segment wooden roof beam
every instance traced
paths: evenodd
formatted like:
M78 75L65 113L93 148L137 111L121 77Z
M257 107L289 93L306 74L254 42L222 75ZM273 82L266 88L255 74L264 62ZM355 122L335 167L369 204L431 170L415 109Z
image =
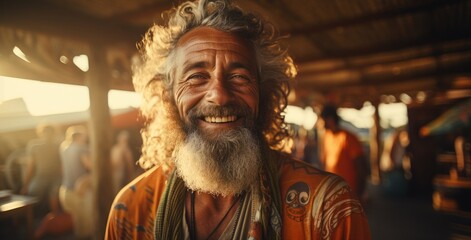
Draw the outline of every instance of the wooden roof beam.
M163 23L161 15L164 11L168 10L173 7L174 7L172 3L168 1L163 2L156 2L152 4L143 6L137 9L130 11L113 15L111 19L123 22L135 22L141 20L141 21L145 19L147 21L153 19L157 23L161 24ZM152 22L149 22L149 27L151 26Z
M414 53L407 57L399 58L392 58L381 61L377 61L373 62L364 61L360 63L351 63L353 59L344 60L350 62L349 66L340 66L340 65L330 68L326 69L314 70L304 70L303 64L309 64L305 63L298 64L298 75L319 74L327 74L334 73L340 71L362 71L366 68L373 66L380 65L386 65L404 62L427 57L435 57L447 54L454 53L466 52L471 50L471 45L457 48L450 50L443 50L442 48L435 45L426 45L424 46L420 46L420 48L430 48L425 51L421 51ZM411 47L407 49L413 50ZM419 48L417 45L415 49ZM397 51L402 51L401 49ZM468 40L471 41L471 39Z
M302 77L304 78L298 80L296 88L307 88L318 91L324 91L335 90L342 91L347 88L354 87L366 88L371 87L380 87L385 86L389 84L407 84L414 81L419 81L422 79L434 79L438 86L439 78L448 79L452 77L465 76L471 76L471 70L466 66L454 66L456 67L441 70L439 74L435 72L430 72L406 76L385 77L378 81L373 81L372 79L364 80L357 82L343 82L340 84L333 84L317 83L314 81L310 81L308 76Z
M441 7L460 3L467 0L436 0L434 1L412 1L410 5L406 7L392 8L377 12L370 13L365 15L341 19L335 21L324 23L319 24L315 24L308 26L300 28L294 28L285 33L291 36L311 34L314 34L318 32L331 30L340 27L346 27L354 25L362 24L378 20L381 20L390 18L394 18L398 16L420 12L425 12L433 10Z
M33 1L25 0L7 1L3 0L1 4L0 13L0 25L4 26L48 35L56 37L91 43L112 44L122 42L128 43L133 45L139 40L146 29L128 26L74 11L66 8L62 8L44 1Z
M344 60L347 58L351 58L365 56L369 55L382 54L388 52L400 51L405 50L409 48L414 48L428 46L436 46L447 43L453 41L465 39L471 40L471 31L467 31L467 29L463 29L463 31L453 33L438 35L429 38L425 38L407 42L397 42L392 44L386 45L370 46L363 48L357 48L353 50L346 51L346 50L336 53L329 53L328 56L315 57L311 58L293 59L298 64L305 64L311 62L317 61L334 60Z

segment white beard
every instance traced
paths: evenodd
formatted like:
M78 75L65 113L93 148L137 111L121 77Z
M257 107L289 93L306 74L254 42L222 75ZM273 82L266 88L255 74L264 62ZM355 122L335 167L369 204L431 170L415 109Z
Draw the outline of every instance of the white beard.
M188 135L187 140L178 147L174 155L177 172L183 180L188 188L194 191L199 191L217 195L227 196L241 193L257 181L261 164L260 149L258 142L248 129L244 128L240 128L235 130L225 131L209 141L197 131L193 132Z

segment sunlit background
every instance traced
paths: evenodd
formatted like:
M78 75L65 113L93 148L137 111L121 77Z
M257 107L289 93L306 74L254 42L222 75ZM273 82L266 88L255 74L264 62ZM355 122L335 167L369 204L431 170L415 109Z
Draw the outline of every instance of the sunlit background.
M89 108L90 103L87 86L80 86L36 81L19 79L0 76L0 102L18 98L23 98L29 112L34 116L41 116L55 114L84 111ZM109 101L109 108L116 109L132 107L138 107L140 102L140 97L134 92L127 91L111 90L108 95Z

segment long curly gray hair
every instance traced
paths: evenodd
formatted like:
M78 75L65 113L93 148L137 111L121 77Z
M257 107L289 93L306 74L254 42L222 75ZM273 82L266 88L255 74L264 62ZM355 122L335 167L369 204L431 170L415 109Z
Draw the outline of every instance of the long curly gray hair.
M148 31L138 47L141 52L141 57L134 65L133 83L137 92L142 94L143 100L141 107L141 113L145 120L146 126L142 131L143 145L140 163L143 168L148 168L154 165L171 164L170 160L175 147L185 138L173 98L172 87L174 81L172 73L176 67L174 63L176 45L180 38L186 33L195 28L202 26L211 27L222 31L235 33L249 40L255 49L258 62L259 90L260 88L259 116L257 120L257 128L269 146L274 149L282 149L282 144L289 136L284 120L283 111L287 104L287 99L290 89L290 82L296 74L296 69L285 48L282 47L281 38L275 28L269 23L254 14L245 12L236 6L229 0L202 0L185 2L163 14L168 21L167 26L154 25Z

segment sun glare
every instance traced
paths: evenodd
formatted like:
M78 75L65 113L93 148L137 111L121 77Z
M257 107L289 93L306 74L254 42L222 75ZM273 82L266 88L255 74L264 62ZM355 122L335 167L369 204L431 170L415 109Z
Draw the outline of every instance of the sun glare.
M135 108L139 107L141 100L140 96L137 93L129 91L111 90L110 90L108 94L109 107L112 109L124 108L131 107L135 107Z
M17 98L23 98L27 108L31 115L37 116L66 113L84 111L88 109L90 104L88 91L87 87L82 86L43 82L6 77L0 76L0 103L9 100ZM113 90L109 92L109 106L113 109L117 108L138 107L140 101L136 93L123 91L115 91Z
M302 126L307 130L311 130L314 126L318 118L311 107L307 107L304 109L297 106L289 105L288 105L285 110L285 121L289 123L292 123L297 125Z

